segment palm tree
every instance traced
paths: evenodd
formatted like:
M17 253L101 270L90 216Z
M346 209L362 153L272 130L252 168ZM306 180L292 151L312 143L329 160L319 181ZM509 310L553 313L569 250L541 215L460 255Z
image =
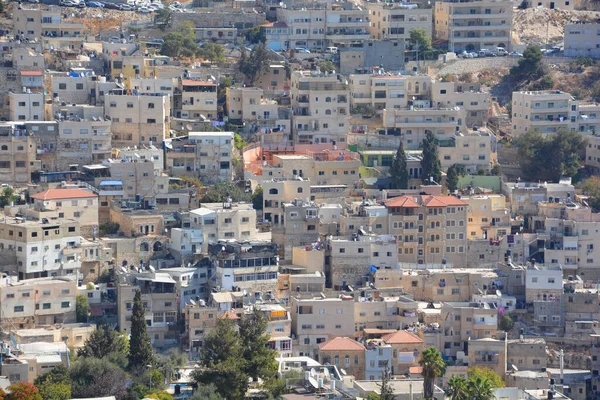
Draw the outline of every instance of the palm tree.
M434 391L434 382L436 378L442 376L445 372L446 364L442 357L441 353L434 347L430 347L423 351L421 360L420 361L420 365L422 368L422 374L424 378L424 399L432 399Z
M468 382L466 378L459 375L455 375L450 378L448 382L448 386L445 390L445 394L450 397L450 400L469 400L469 393Z
M470 379L468 383L469 391L469 396L471 400L491 400L494 396L494 390L491 383L488 378L482 377L477 376Z

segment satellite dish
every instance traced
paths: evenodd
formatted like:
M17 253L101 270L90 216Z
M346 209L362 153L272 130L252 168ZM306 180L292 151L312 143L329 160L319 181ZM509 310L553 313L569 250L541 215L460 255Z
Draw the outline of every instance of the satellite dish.
M310 372L311 376L315 376L316 374L316 372L314 368L311 368Z
M188 124L187 123L186 128L188 131L192 131L193 130L193 126L190 124Z
M189 300L192 305L195 305L197 303L192 299Z
M247 289L246 291L244 288L243 292L242 292L244 297L247 297L248 295Z
M318 383L316 379L314 379L311 375L308 380L311 385L312 387L313 385L313 387L318 389Z
M496 294L499 298L500 296L501 298L502 294L500 290L496 290Z
M323 371L324 376L327 378L329 378L330 375L329 372L328 368L324 368Z

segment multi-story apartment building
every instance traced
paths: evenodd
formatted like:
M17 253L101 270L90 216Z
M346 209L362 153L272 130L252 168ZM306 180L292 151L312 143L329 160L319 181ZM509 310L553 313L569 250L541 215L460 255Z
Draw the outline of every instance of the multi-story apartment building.
M350 103L352 109L365 110L371 108L375 110L379 113L386 109L403 109L407 107L408 103L408 97L406 93L406 86L412 77L400 75L358 74L353 74L349 76L349 84L351 96Z
M468 130L463 133L458 131L453 137L438 140L438 155L442 168L446 169L455 164L459 165L468 173L475 174L481 171L489 172L496 157L497 149L497 140L495 135L487 128L472 128L475 130Z
M78 277L78 272L80 268L81 240L78 221L72 220L49 220L47 223L27 220L20 218L6 218L4 222L0 223L0 251L6 256L5 271L12 271L18 274L19 279L27 279L43 277L68 276Z
M356 73L357 70L370 69L374 66L378 66L388 71L403 71L405 63L405 48L407 44L403 39L377 40L373 39L369 39L356 44L351 47L343 47L338 49L340 73L347 75Z
M450 302L442 303L441 319L442 317L443 341L444 345L443 354L449 357L456 357L458 351L465 351L467 345L471 339L476 339L493 338L497 335L498 312L496 308L488 303ZM469 346L469 354L471 350Z
M58 171L67 171L74 167L98 163L110 158L112 149L111 134L111 121L104 118L104 108L97 106L67 106L61 108L55 116L58 122L58 136L56 166Z
M419 7L419 4L391 3L385 3L367 2L367 6L370 25L369 30L371 38L379 40L392 39L400 39L408 41L410 37L410 32L414 29L421 29L425 30L428 36L432 38L432 8L427 8Z
M293 352L295 356L302 356L317 357L319 345L331 339L338 337L354 337L354 300L352 296L336 298L314 297L304 294L296 295L290 297L290 310L292 318L292 334L296 336L293 345Z
M546 341L542 338L520 338L520 339L507 340L507 361L510 365L514 365L520 370L539 371L543 371L546 367L548 363L548 355L546 349Z
M171 228L170 232L171 236L170 252L180 264L185 265L193 260L202 254L205 242L202 229L192 228Z
M455 52L467 51L471 52L483 49L493 49L500 47L510 50L512 41L511 36L513 13L513 2L508 0L472 0L463 2L443 1L435 3L434 16L435 21L434 32L435 39L447 42L449 50Z
M536 264L535 266L531 265L526 271L526 300L529 304L535 301L559 301L563 292L563 283L562 279L563 275L563 270L561 266L549 266Z
M49 219L61 219L65 218L77 221L80 227L80 232L82 236L90 237L94 228L98 226L98 195L89 191L77 188L58 188L56 189L49 189L30 196L33 201L34 209L37 213L38 219L44 218Z
M12 283L9 278L4 278L0 284L0 301L2 312L2 329L21 328L35 328L40 326L76 322L76 310L77 282L73 279L66 277L59 277L49 278L25 279Z
M468 364L470 368L476 367L481 368L487 368L493 371L504 380L506 379L507 363L507 338L502 338L497 340L489 337L484 337L482 338L472 338L467 341L468 351Z
M178 295L175 281L168 273L152 272L146 272L133 274L125 273L118 276L117 290L118 306L118 326L120 331L129 334L131 330L131 318L133 307L133 300L136 293L140 289L145 311L145 317L151 342L154 347L164 347L176 343L178 335L168 327L177 324L178 306Z
M181 82L181 109L175 111L174 115L178 118L195 119L204 119L213 120L217 118L217 83L212 80L183 79Z
M232 180L234 171L232 163L234 140L234 132L191 132L186 136L166 141L166 168L172 176L183 175L199 177L203 182L212 183Z
M329 237L327 243L329 263L326 267L326 277L330 287L342 290L349 285L360 287L366 286L365 276L372 272L370 268L389 269L396 267L398 258L398 246L394 237L389 235L364 235L354 234L352 238Z
M292 121L292 133L297 143L305 144L334 142L339 143L345 142L347 132L349 127L350 105L349 99L350 95L347 84L342 81L340 76L333 73L323 73L316 71L297 71L292 74L291 85L291 102L293 114Z
M450 108L455 107L460 107L464 109L466 114L466 126L471 127L476 126L481 127L487 122L491 103L490 97L490 93L481 91L481 85L478 83L462 83L438 81L433 81L431 85L431 98L433 106Z
M265 33L267 46L272 50L279 51L299 48L318 49L324 49L331 46L339 46L368 39L369 24L367 11L350 2L328 3L304 3L286 7L278 8L277 23L268 23L262 26L263 32Z
M385 206L372 202L362 201L351 203L349 207L340 215L339 230L341 234L351 235L358 234L361 229L364 232L370 232L381 235L387 234L389 230L388 221L388 210Z
M33 40L37 39L42 41L44 47L48 48L52 47L55 49L67 48L71 49L80 47L85 40L85 27L83 23L75 23L66 21L60 11L56 11L37 9L29 9L21 8L15 11L13 19L13 31L16 38L29 40Z
M575 21L565 25L564 36L564 55L567 57L576 57L581 56L595 58L600 58L600 44L597 33L600 28L600 24L593 22Z
M586 148L585 166L589 168L593 171L597 173L600 169L600 136L594 135L587 136L588 144Z
M296 198L303 198L306 194L310 194L311 183L310 179L297 177L295 178L282 178L265 181L262 182L263 192L263 219L274 223L278 223L283 220L283 213L282 204L291 202Z
M155 175L161 173L164 169L164 151L160 148L153 145L144 145L140 146L128 147L118 149L114 149L117 157L117 159L128 160L138 160L149 161L153 163Z
M94 76L72 76L68 74L64 75L57 73L51 73L52 86L52 94L54 102L64 102L68 104L79 104L104 105L104 95L110 92L110 90L122 87L117 82L107 80L106 77L93 75Z
M389 214L389 233L397 239L398 247L398 261L403 262L421 264L432 264L449 263L455 265L465 265L467 248L467 203L452 196L442 196L420 195L418 196L403 196L392 199L386 203Z
M466 129L466 114L464 109L458 107L450 108L411 108L407 109L385 109L383 112L383 124L387 135L400 135L406 149L419 149L420 145L427 133L432 132L438 140L453 140L456 134Z
M277 255L277 245L270 242L258 241L221 241L208 245L208 253L213 263L215 274L215 282L210 283L215 286L228 291L246 291L253 294L256 299L262 299L263 297L267 300L274 298L277 291L277 286L279 262Z
M143 144L160 143L169 136L169 125L171 105L169 96L162 92L154 93L142 93L132 94L135 92L122 89L112 89L105 97L105 113L110 119L114 146L139 146Z
M208 269L210 263L203 260L190 267L184 267L164 268L157 271L171 276L176 283L176 288L179 300L179 311L183 313L184 305L191 300L198 301L201 299L206 301L207 295Z
M510 210L507 208L505 195L496 195L492 194L490 195L485 195L465 197L460 198L468 204L467 223L467 232L469 240L482 239L498 239L511 233L511 219Z
M271 64L268 71L263 75L259 77L257 82L255 82L255 86L265 91L266 93L271 94L271 93L276 94L284 93L284 91L289 90L289 81L286 75L285 65L281 64Z
M284 259L290 259L292 255L292 247L305 246L314 243L318 240L320 232L325 228L319 222L319 208L315 203L303 201L300 197L289 203L282 203L283 213L282 217L277 223L274 219L271 221L273 225L272 232L272 241L279 246L280 254Z
M34 132L28 129L23 125L18 125L14 123L2 123L0 126L0 173L3 182L12 185L24 185L31 182L31 173L40 170L41 162L36 160L36 141L33 136Z
M10 121L34 121L38 120L42 121L45 119L44 106L44 97L43 93L37 93L25 92L21 93L9 92L10 112Z
M400 296L386 296L383 294L372 293L365 293L368 297L361 296L356 299L354 308L355 330L354 338L358 338L363 336L366 329L380 329L384 331L391 330L401 329L418 321L417 314L418 306L416 302L408 297Z
M548 91L531 91L513 92L512 103L512 113L513 135L519 135L532 130L545 134L554 133L561 129L575 130L592 134L600 130L600 105L594 104L588 104L575 100L571 94L556 90Z
M277 351L280 357L292 357L291 321L291 315L287 309L280 304L271 302L261 304L255 304L254 309L261 313L266 317L267 323L266 333L269 334L269 340L267 346L272 349Z
M256 238L256 212L251 203L232 203L227 201L223 203L203 203L201 208L195 209L190 211L190 228L200 230L203 237L203 246L205 250L209 243L214 243L220 240L231 240L233 239L242 241Z

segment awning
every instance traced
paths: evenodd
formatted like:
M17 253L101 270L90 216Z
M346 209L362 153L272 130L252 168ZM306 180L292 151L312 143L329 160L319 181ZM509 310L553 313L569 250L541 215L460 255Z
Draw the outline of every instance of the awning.
M100 184L100 186L111 186L122 185L122 181L118 180L113 180L115 181L102 181Z

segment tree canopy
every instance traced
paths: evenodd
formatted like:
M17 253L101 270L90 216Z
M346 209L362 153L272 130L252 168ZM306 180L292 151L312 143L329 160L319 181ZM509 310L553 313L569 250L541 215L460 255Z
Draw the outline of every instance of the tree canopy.
M164 42L161 47L160 53L167 56L176 58L183 57L194 57L199 53L199 48L195 41L196 37L194 31L194 25L190 21L186 21L179 26L174 32L171 32L163 37Z
M422 28L417 28L410 31L409 40L410 45L415 49L418 47L419 52L421 53L432 50L432 40L426 30Z
M127 355L129 351L129 346L126 337L117 332L111 327L106 324L100 326L93 332L80 349L78 349L77 354L80 357L86 357L103 358L116 353L122 353Z
M501 377L497 374L490 368L485 368L473 367L468 369L468 376L469 380L474 380L477 378L487 379L490 383L490 384L493 389L497 388L501 388L505 386L505 384Z
M510 69L510 75L519 79L529 78L538 79L543 73L543 66L542 61L543 55L539 48L535 46L529 46L523 53L523 57L518 60L518 65Z
M581 163L579 154L584 152L588 140L577 132L564 129L561 129L556 133L545 136L541 133L537 131L529 131L515 139L514 144L517 147L522 176L525 180L536 181L557 181L563 176L567 176L574 177L581 167Z
M17 199L14 189L10 187L5 187L0 194L0 208L2 208L9 205Z
M450 166L447 171L446 184L447 187L450 192L454 192L458 188L459 176L458 166L455 164L451 166Z
M256 210L262 210L263 208L263 187L258 185L252 195L252 199L253 207Z
M84 293L83 295L78 295L76 299L76 318L77 322L82 323L88 322L90 311L90 307L88 303L87 297Z
M422 368L422 375L424 379L424 398L429 399L433 398L435 379L445 374L446 364L442 357L441 353L434 347L429 347L423 351L421 360L420 361L420 365Z
M38 388L34 384L26 382L19 382L11 385L7 388L9 393L4 396L4 400L43 400Z
M251 194L247 193L241 188L233 182L228 181L226 182L219 182L212 186L207 191L201 199L201 203L210 203L223 202L229 195L233 202L246 201L246 202L251 200Z
M505 332L508 332L512 330L514 326L514 322L512 318L510 316L506 315L500 319L500 320L498 324L499 329L500 329Z
M75 398L86 398L114 396L119 400L124 399L127 395L127 376L119 367L106 359L88 358L81 358L71 366L70 372L72 396Z
M44 375L38 376L34 382L34 385L38 387L40 394L44 400L64 400L71 399L71 379L68 371L65 366L60 365L55 368Z
M595 211L600 210L600 177L596 176L591 176L590 178L586 179L583 183L581 187L583 194L589 196L588 205Z
M264 43L259 43L248 53L245 47L241 47L241 54L238 63L238 69L252 85L269 70L270 58L269 51Z
M217 43L209 42L203 45L198 51L198 55L204 59L209 61L220 65L224 64L226 60L223 46Z
M421 163L423 171L422 175L424 180L429 180L431 177L436 183L441 184L442 173L440 160L438 154L437 142L432 132L428 132L422 143L423 150Z

